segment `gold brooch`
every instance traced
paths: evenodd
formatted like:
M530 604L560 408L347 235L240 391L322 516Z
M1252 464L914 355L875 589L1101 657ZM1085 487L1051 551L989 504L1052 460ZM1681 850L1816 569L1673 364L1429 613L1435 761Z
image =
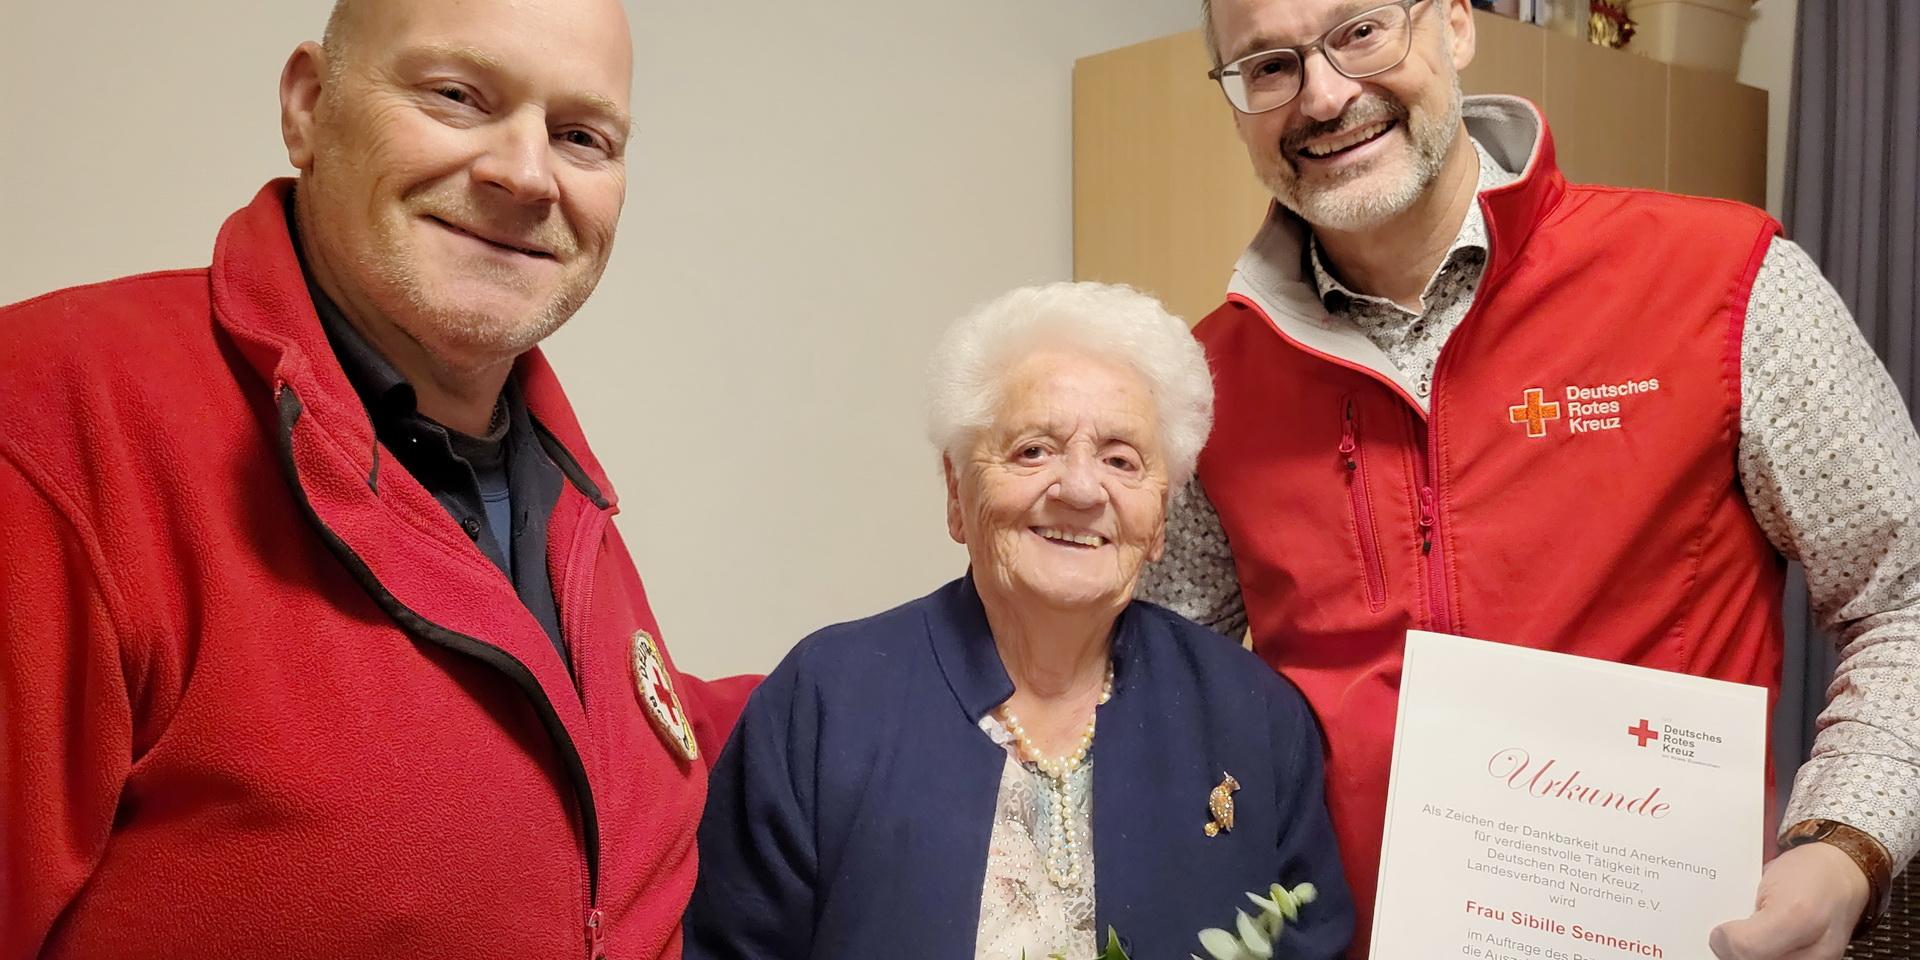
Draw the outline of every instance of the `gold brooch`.
M1230 832L1234 824L1234 803L1232 793L1240 789L1240 784L1229 774L1224 774L1222 782L1211 791L1208 798L1208 805L1212 820L1204 826L1204 831L1207 837L1214 837L1224 831Z

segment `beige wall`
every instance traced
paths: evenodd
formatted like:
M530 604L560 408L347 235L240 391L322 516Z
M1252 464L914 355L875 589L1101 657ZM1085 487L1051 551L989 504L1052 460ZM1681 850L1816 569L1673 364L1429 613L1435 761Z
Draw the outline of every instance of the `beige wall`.
M619 524L639 562L670 645L682 666L704 673L767 669L806 631L902 602L961 572L965 555L946 538L934 461L920 434L921 368L939 327L973 303L1017 284L1070 275L1070 75L1075 58L1192 26L1193 0L1033 0L630 3L638 54L631 187L618 248L599 293L549 348L624 503ZM0 123L0 303L59 286L154 268L205 264L218 221L287 167L278 139L274 82L287 51L322 27L324 1L6 3L0 22Z
M1798 0L1757 0L1754 7L1755 19L1750 23L1743 46L1738 80L1769 91L1767 209L1777 217L1783 213L1782 198L1793 70L1796 9Z

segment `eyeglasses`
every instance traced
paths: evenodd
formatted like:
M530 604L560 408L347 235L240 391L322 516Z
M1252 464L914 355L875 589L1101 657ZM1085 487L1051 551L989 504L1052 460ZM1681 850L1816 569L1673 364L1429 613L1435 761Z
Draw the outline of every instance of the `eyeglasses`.
M1362 79L1389 71L1407 59L1412 43L1412 7L1422 0L1397 0L1363 12L1339 24L1309 43L1257 52L1211 70L1207 76L1219 84L1231 105L1242 114L1259 114L1283 107L1297 96L1303 87L1305 57L1317 49L1335 70L1349 79Z

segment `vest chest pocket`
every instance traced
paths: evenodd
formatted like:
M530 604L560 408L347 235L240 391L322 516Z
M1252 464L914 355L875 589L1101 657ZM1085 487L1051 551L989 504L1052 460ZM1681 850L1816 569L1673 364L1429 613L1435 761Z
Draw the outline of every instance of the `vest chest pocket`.
M1352 525L1357 541L1362 564L1365 595L1370 609L1377 612L1386 605L1386 582L1367 471L1365 454L1356 407L1352 395L1341 398L1342 438L1339 445L1340 461L1348 491Z

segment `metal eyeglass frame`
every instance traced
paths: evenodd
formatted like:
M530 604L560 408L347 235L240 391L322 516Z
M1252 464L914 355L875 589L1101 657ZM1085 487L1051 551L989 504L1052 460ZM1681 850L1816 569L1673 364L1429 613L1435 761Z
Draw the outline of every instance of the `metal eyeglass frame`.
M1209 71L1208 78L1218 84L1229 103L1236 111L1248 115L1257 115L1281 108L1299 96L1306 84L1305 67L1308 54L1317 50L1330 67L1346 78L1357 80L1379 75L1395 68L1404 63L1412 48L1414 22L1411 8L1424 0L1395 0L1365 10L1338 23L1313 40L1305 44L1269 48L1251 53ZM1327 55L1324 45L1328 38L1358 21L1395 7L1400 8L1405 17L1408 29L1405 45L1399 56L1390 64L1375 70L1356 74L1343 69L1335 58ZM1239 66L1250 61L1284 51L1292 51L1299 60L1301 73L1299 84L1293 94L1272 106L1257 111L1248 109L1236 102L1225 81L1227 75L1243 76Z

